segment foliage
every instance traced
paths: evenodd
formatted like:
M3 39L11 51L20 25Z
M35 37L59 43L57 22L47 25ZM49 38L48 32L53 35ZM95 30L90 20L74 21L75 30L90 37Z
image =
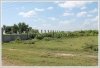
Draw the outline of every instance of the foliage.
M35 44L35 41L33 40L26 40L22 42L24 42L24 44Z
M17 33L17 32L21 34L26 33L27 33L28 37L31 39L32 39L36 38L41 40L45 37L58 38L70 38L84 36L97 36L98 35L98 31L96 30L88 30L74 31L61 31L57 32L59 31L55 32L53 29L53 31L49 31L49 29L47 34L45 29L45 33L44 34L42 30L41 31L42 33L38 33L40 32L36 29L32 29L32 27L30 27L26 24L24 22L20 22L17 24L12 25L14 26L9 26L3 25L3 31L4 29L6 33L9 34Z
M5 29L5 31L7 34L11 34L12 32L12 26L5 26L6 31Z
M42 39L45 37L58 38L64 38L62 37L66 38L70 38L84 36L97 36L98 35L98 31L94 30L88 30L84 31L80 31L68 32L62 32L64 31L60 32L55 32L43 33L39 34L39 38L41 35Z
M38 30L32 29L31 29L28 34L29 34L30 39L31 38L35 38L38 33L39 33Z
M17 33L18 29L19 29L17 25L15 23L12 27L13 29L13 33Z
M17 37L15 41L15 42L20 43L22 42L21 38L19 37Z
M53 39L54 38L49 37L46 37L42 38L46 41L49 41Z
M98 45L91 43L93 44L89 43L86 43L84 47L83 45L83 49L87 51L91 50L94 51L98 51Z
M37 36L36 34L36 39L42 40L44 37L43 35L39 34Z
M21 34L25 32L26 34L29 30L33 29L32 28L28 26L28 25L23 22L19 22L18 24L14 24L13 26L9 26L3 25L3 30L5 30L5 33L10 34L16 33L19 32Z
M31 44L29 43L23 44L23 42L21 43L13 43L15 44L9 43L3 43L2 50L3 54L2 52L3 64L6 65L4 61L7 61L9 66L11 63L11 65L22 66L26 65L29 66L97 66L98 64L98 53L94 51L95 52L87 51L82 50L82 45L83 47L84 43L87 43L92 44L92 40L94 44L97 44L98 38L97 36L83 36L85 37L69 38L65 39L67 38L65 38L54 40L47 41L43 40L36 42L34 43L36 44ZM66 55L67 54L71 54L76 56L74 56ZM27 41L29 40L24 40ZM30 39L29 41L31 41Z
M28 29L28 25L27 25L23 22L18 24L19 29L19 33L23 33L25 30L27 33Z

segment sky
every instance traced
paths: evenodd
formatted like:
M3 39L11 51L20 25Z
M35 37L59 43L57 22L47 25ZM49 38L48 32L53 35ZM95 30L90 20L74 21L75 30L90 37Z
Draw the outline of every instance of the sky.
M90 1L55 1L47 2L43 1L45 2L3 2L2 5L2 25L12 26L14 24L18 24L20 22L24 22L30 26L34 29L45 30L55 30L68 31L83 30L98 29L98 2Z

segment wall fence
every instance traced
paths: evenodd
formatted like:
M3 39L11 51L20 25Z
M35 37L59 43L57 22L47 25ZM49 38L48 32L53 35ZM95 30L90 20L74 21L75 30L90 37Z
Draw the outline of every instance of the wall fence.
M16 40L18 37L22 40L27 40L28 38L28 36L24 34L25 35L21 34L17 35L19 34L15 35L17 34L13 35L2 35L2 42L7 42Z

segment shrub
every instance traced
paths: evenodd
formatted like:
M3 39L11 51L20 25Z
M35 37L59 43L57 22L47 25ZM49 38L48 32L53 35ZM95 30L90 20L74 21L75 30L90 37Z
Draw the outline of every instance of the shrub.
M98 45L94 45L96 46L94 47L93 48L94 51L98 51Z
M55 39L56 42L64 42L60 39Z
M26 40L25 39L24 44L35 44L35 41L33 40Z
M38 34L36 37L36 39L42 40L44 37L42 34Z
M60 34L56 34L55 37L56 38L61 38Z
M90 50L94 51L98 51L98 45L94 44L88 44L86 43L84 47L83 45L83 49L87 51Z
M35 39L33 38L35 38L37 34L39 34L38 30L34 29L31 29L28 34L29 34L29 38Z
M29 34L29 38L34 39L36 35L34 32L33 34Z
M21 43L21 38L19 37L17 37L15 41L15 42L20 43Z
M50 37L44 37L43 39L47 41L49 41L53 39Z

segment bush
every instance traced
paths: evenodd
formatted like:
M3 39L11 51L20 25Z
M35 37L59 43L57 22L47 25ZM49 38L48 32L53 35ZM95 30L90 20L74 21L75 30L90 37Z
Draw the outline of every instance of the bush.
M42 40L44 37L43 35L39 34L36 36L36 39Z
M47 41L49 41L53 39L50 37L44 37L43 39Z
M87 51L90 50L94 51L98 51L98 45L94 44L87 44L87 42L85 46L83 46L83 49Z
M57 34L53 37L57 38L61 38L60 34Z
M35 41L33 40L26 40L25 39L24 44L35 44Z
M96 46L94 47L93 48L94 51L98 51L98 45L94 45Z
M31 29L28 34L29 34L29 38L34 39L35 38L37 34L39 34L38 30L32 29Z
M21 38L19 37L17 37L15 41L15 42L20 43L21 43Z
M30 39L34 39L37 34L35 33L31 34L29 34L29 37Z
M56 42L64 42L60 39L55 39Z

